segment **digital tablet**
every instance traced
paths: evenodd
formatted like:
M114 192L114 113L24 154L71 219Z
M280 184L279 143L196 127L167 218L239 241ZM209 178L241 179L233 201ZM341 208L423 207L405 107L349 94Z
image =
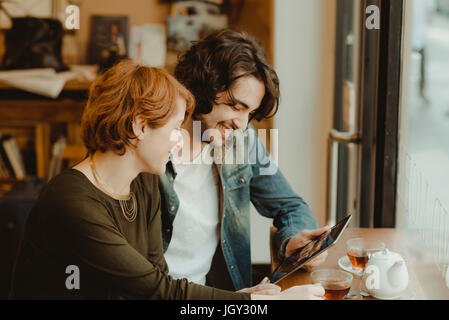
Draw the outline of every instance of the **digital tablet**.
M350 221L352 216L348 215L328 231L316 237L309 243L295 252L289 257L284 259L271 275L269 280L273 283L276 283L282 279L300 268L309 261L334 245L338 240Z

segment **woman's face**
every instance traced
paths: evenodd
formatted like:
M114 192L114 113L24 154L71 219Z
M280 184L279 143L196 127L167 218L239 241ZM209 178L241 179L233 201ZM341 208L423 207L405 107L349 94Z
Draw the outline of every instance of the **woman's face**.
M180 147L180 142L182 144L181 125L184 120L186 109L186 101L179 97L176 102L176 106L174 112L167 123L162 127L155 129L151 129L146 124L142 133L138 137L139 141L136 147L136 154L143 166L143 171L155 174L163 174L170 155L173 151Z

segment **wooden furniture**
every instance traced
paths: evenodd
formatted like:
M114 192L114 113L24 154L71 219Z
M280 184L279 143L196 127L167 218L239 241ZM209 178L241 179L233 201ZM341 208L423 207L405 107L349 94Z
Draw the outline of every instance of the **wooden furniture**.
M321 268L341 269L338 265L338 260L342 257L346 255L346 241L351 238L361 237L379 239L385 243L387 248L402 255L407 264L409 275L409 284L401 299L426 299L427 297L425 292L434 288L425 288L425 282L421 285L418 280L417 275L419 268L415 268L408 255L406 247L406 239L401 230L393 229L355 228L349 228L343 234L336 245L328 250L328 256L324 264L317 268ZM311 284L310 273L300 269L293 274L281 280L278 284L283 290L296 285ZM364 297L360 295L360 291L362 283L361 277L354 275L354 277L350 293L356 295L355 299L368 299L372 300L375 298L369 297ZM449 298L443 291L440 298Z
M57 99L52 99L30 93L12 88L0 83L0 127L23 126L30 126L34 128L34 137L36 156L36 173L39 178L45 178L49 167L51 143L51 125L55 123L62 123L67 125L67 132L69 144L76 146L82 145L80 135L79 125L87 97L87 93L90 83L73 80L67 82L63 90ZM69 149L71 157L75 157L73 149L79 151L79 147L74 149L71 146Z

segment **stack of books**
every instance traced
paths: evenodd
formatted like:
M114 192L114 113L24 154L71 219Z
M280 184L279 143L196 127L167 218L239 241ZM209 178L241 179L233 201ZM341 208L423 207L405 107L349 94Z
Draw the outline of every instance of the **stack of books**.
M9 135L2 135L0 132L0 178L14 178L21 179L25 178L26 174L25 167L21 153L16 140L13 136Z

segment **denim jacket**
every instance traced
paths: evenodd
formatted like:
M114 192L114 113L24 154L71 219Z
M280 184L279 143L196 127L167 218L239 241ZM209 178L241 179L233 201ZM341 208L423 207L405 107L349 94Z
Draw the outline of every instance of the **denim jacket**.
M273 219L273 224L278 230L275 236L275 247L283 257L283 243L303 229L317 229L317 224L307 204L292 189L274 162L269 156L264 146L258 138L253 127L250 124L244 138L243 149L235 142L231 148L224 148L223 158L230 154L234 159L234 164L224 161L220 164L215 163L219 178L219 215L221 223L220 242L228 270L236 290L252 286L250 242L250 200L261 215ZM167 250L172 236L173 222L180 204L173 185L176 174L172 162L168 162L166 173L160 176L162 229L164 252ZM244 161L238 160L239 156L244 158ZM269 230L260 230L260 232L269 232ZM232 150L231 154L225 150Z

